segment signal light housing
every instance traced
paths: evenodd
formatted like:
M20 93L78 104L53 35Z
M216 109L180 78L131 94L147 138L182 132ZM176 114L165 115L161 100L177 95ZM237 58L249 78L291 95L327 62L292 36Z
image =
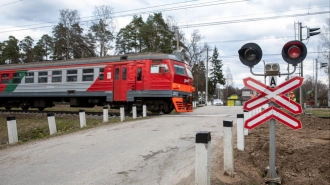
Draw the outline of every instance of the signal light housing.
M240 61L245 65L250 67L250 68L259 63L262 57L262 51L259 45L255 43L247 43L242 46L240 50L238 50L239 56Z
M307 28L307 38L311 38L309 37L322 33L320 32L314 32L316 31L320 29L321 28Z
M267 63L265 66L265 74L268 75L278 75L280 72L280 67L278 63Z
M306 58L307 54L307 49L304 43L300 41L294 40L295 41L291 41L285 44L282 49L282 57L286 62L295 66L300 63Z

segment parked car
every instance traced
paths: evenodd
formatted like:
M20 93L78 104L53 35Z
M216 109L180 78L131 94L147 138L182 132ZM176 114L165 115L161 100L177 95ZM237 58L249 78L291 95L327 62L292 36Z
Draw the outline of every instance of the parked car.
M218 99L214 99L213 101L213 105L218 106L223 106L223 104L222 100Z

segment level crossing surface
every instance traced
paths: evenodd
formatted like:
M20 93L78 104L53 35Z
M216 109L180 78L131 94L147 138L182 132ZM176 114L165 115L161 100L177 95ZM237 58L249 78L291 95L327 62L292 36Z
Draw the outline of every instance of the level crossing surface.
M53 184L110 184L114 185L137 184L177 184L183 179L194 173L195 157L195 136L198 131L210 131L212 138L212 150L218 150L222 149L223 120L232 120L236 123L236 115L244 112L241 106L230 107L226 106L206 106L197 108L192 112L166 115L133 121L87 129L65 135L57 136L42 140L29 142L21 145L7 147L6 149L0 150L0 184L32 184L36 185Z

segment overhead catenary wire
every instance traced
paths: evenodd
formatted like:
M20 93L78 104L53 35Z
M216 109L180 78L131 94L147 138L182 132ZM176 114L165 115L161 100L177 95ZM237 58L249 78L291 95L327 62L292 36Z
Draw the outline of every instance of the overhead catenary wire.
M13 2L1 5L0 6L1 7L9 5L23 1L24 0L20 0Z

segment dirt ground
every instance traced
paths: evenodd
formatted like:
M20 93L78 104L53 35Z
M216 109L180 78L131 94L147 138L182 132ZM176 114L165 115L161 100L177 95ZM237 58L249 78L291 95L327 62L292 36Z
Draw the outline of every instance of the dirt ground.
M330 119L324 119L302 115L298 115L297 118L302 121L303 128L299 130L294 130L277 121L276 124L276 167L278 170L278 175L281 179L281 184L290 185L330 185ZM252 130L249 130L249 134L245 138L245 151L240 151L234 148L234 166L235 176L231 177L223 175L223 161L220 159L212 162L211 171L211 185L254 185L265 184L266 180L265 168L269 165L269 123L267 122L259 126ZM234 144L236 147L236 137L234 137ZM221 153L214 155L222 155Z

